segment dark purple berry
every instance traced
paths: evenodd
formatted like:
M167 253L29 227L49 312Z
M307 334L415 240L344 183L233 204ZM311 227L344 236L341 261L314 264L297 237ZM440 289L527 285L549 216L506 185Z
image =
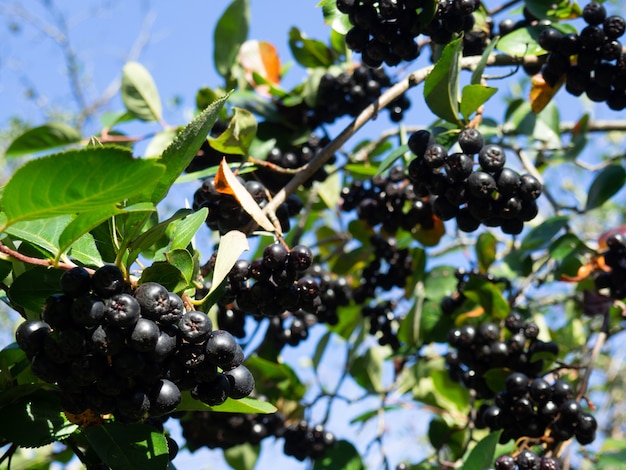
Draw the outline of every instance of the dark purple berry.
M232 369L238 366L243 362L244 356L241 348L233 336L228 332L224 330L215 330L208 336L206 344L206 351L208 360L212 363L224 370Z
M504 149L500 146L495 144L488 144L481 149L478 156L478 161L483 171L490 172L495 172L503 168L506 161L506 157Z
M116 265L104 265L96 270L91 278L92 288L95 294L106 299L123 292L125 287L125 280L122 272Z
M230 384L230 388L229 397L235 399L239 399L247 397L252 391L255 383L254 378L249 370L245 366L241 365L224 373Z
M197 311L190 311L183 314L178 324L181 335L183 339L191 343L200 343L206 340L212 329L212 321L205 313Z
M462 151L467 154L476 154L482 149L484 144L484 140L482 134L477 130L473 128L464 128L460 133L458 138L458 142L460 146Z
M155 321L159 321L162 315L164 315L168 312L169 304L169 293L167 289L159 283L153 282L146 282L139 285L135 291L134 296L141 307L141 315Z
M135 326L140 316L140 306L135 298L128 294L122 293L112 297L107 301L105 313L107 321L110 325L122 328Z
M73 298L76 298L88 294L91 288L91 277L88 271L82 267L75 267L66 271L65 271L61 277L61 289L63 293Z

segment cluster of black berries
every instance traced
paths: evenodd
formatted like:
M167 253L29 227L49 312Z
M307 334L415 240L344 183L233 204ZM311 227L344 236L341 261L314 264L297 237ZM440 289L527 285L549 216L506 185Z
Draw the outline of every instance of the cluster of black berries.
M579 33L564 34L555 28L549 27L542 31L539 37L539 45L549 52L546 63L541 71L543 78L549 85L554 86L562 76L566 74L566 89L571 95L579 96L585 93L588 98L596 102L606 102L610 109L618 111L626 108L626 56L622 51L622 43L618 40L626 30L626 21L618 15L608 16L604 6L600 3L591 2L583 8L583 18L587 24Z
M374 336L378 336L378 343L381 345L389 345L395 351L399 349L401 345L397 335L401 318L397 318L395 313L396 305L394 301L389 300L373 305L364 306L361 312L364 317L369 319L370 323L369 333Z
M307 421L303 420L295 424L292 424L286 427L283 433L284 443L284 451L285 455L294 456L298 461L303 461L308 458L315 460L322 458L327 449L332 448L335 444L336 440L334 435L330 432L326 431L323 425L316 425L311 427Z
M218 302L217 321L220 328L228 331L235 337L240 339L246 337L245 324L245 312L240 310L232 303L226 305L221 302Z
M26 321L17 328L16 341L31 360L33 373L46 382L57 384L61 390L63 407L70 413L78 414L90 409L99 414L113 414L121 422L137 422L148 416L161 416L174 411L181 399L181 390L190 390L194 397L211 404L225 401L228 397L243 398L253 390L254 378L243 364L243 352L230 333L220 330L212 331L212 322L205 313L194 311L186 312L181 298L158 283L148 282L141 284L132 292L118 267L106 264L91 274L80 266L66 271L61 279L61 293L48 298L39 321Z
M384 291L389 291L394 287L404 288L406 284L407 278L411 275L413 260L408 248L398 248L395 238L385 238L378 234L374 234L370 239L374 252L374 259L363 269L359 285L353 290L353 298L357 304L363 304L368 298L375 298L377 289Z
M597 423L593 415L583 410L580 402L575 399L575 392L571 384L559 378L552 383L540 377L531 378L521 372L515 372L506 377L504 391L499 392L494 396L494 405L481 407L478 413L477 420L492 430L503 430L499 442L504 443L512 439L516 440L522 437L533 438L540 438L548 433L551 447L574 437L580 444L587 445L595 440Z
M410 136L408 144L410 149L417 157L409 163L408 174L413 184L413 191L420 196L430 195L436 198L433 203L434 213L443 220L456 219L459 230L466 232L473 232L482 224L500 228L505 234L519 234L523 230L524 222L532 220L538 213L536 199L542 194L542 184L530 174L520 174L509 168L505 167L506 157L504 149L497 144L485 144L483 136L476 129L466 128L459 133L458 142L461 151L450 152L442 145L436 142L434 136L426 130L417 131ZM475 154L480 165L480 170L474 170Z
M403 61L408 62L417 58L421 52L416 40L419 34L429 35L435 43L446 44L458 33L471 30L474 24L473 12L479 7L479 0L442 0L437 3L437 8L433 18L425 19L420 16L429 14L429 9L424 0L337 0L336 4L339 11L348 15L349 21L353 26L346 35L346 46L354 51L361 53L363 63L375 69L384 63L392 67Z
M285 426L284 418L280 413L266 414L249 414L203 411L201 412L190 412L180 418L183 436L190 451L193 452L203 447L214 449L227 449L234 446L247 443L257 445L264 439L271 436L279 437L283 434Z
M308 313L302 310L298 310L285 315L272 317L265 338L272 341L278 350L287 345L292 346L296 346L309 337L309 328L313 325L317 323L317 318L314 314Z
M610 236L606 239L607 248L603 254L604 262L610 268L610 271L600 271L594 275L594 279L595 285L598 290L608 289L609 296L614 299L623 299L626 295L626 237L618 233Z
M358 218L364 221L371 227L381 226L382 230L391 234L395 234L399 228L410 231L418 226L425 229L432 229L434 225L433 214L433 208L429 198L418 194L414 190L414 186L406 176L404 168L399 164L391 168L388 175L379 175L367 180L354 180L350 186L342 188L340 207L342 211L348 212L356 209Z
M519 313L515 312L508 315L503 324L508 333L506 337L501 327L495 323L486 322L477 326L467 325L451 329L448 334L448 344L455 349L449 351L445 357L446 365L450 376L453 380L463 383L467 388L475 390L478 398L490 398L494 396L494 392L488 385L484 375L488 370L496 368L507 368L517 372L521 372L530 377L535 377L543 370L545 362L544 355L558 355L558 345L553 341L545 342L538 339L539 329L535 322L526 321Z
M559 460L551 457L541 456L528 449L523 449L516 456L508 455L502 455L497 458L494 466L495 470L560 470L561 464Z
M194 193L192 209L197 211L204 207L208 209L206 224L211 230L219 231L221 235L229 231L241 229L247 226L252 220L251 216L246 212L234 196L216 191L214 178L209 178L203 181L202 186ZM289 218L298 214L302 207L302 202L294 195L276 209L276 215L283 231L287 232L291 226ZM262 209L269 201L267 190L263 183L255 180L246 181L240 178L240 181Z
M504 284L508 290L512 286L507 278L496 276L490 273L483 273L477 269L473 269L469 271L461 268L456 269L454 274L457 279L457 287L456 291L449 295L443 297L440 302L440 306L444 314L449 315L453 314L455 310L463 304L466 298L463 292L468 281L472 278L480 278L488 282L495 284Z
M299 145L290 145L282 147L274 147L268 154L266 158L267 162L283 169L294 170L303 166L310 162L331 140L327 137L321 137L313 133L311 133L305 142ZM261 167L255 173L259 179L270 191L277 192L295 175L287 173L282 173L271 167ZM303 186L310 187L314 181L323 181L327 178L328 174L325 168L321 166ZM329 164L333 164L335 156L332 156L328 161ZM302 208L301 204L295 212L296 214Z
M358 66L350 72L345 71L337 75L326 73L320 79L315 106L312 110L312 122L333 123L337 118L347 115L355 117L366 107L375 101L385 89L392 85L391 79L383 68L374 69L364 66ZM402 120L404 113L410 106L410 100L403 94L386 106L391 121L398 122Z

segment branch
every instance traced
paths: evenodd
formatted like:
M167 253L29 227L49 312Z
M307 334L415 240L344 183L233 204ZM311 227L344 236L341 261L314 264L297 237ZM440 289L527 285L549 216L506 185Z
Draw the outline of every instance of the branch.
M41 266L52 267L68 270L78 266L71 263L65 263L61 262L55 264L54 260L46 260L32 257L24 255L8 247L1 242L0 243L0 253L3 253L16 260L29 264ZM88 268L84 268L92 274L93 274L93 270Z

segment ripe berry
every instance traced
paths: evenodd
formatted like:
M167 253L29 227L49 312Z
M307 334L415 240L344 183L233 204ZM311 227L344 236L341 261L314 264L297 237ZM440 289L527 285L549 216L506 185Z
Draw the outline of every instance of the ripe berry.
M216 406L225 402L229 395L231 390L230 382L224 374L218 373L214 380L210 382L200 383L196 384L191 390L191 394L193 398L201 401L211 406Z
M248 396L252 392L255 383L254 378L249 370L245 366L241 365L224 373L230 384L230 388L229 397L235 399L240 399Z
M284 267L288 256L288 252L284 245L280 243L275 243L270 245L269 245L264 249L263 256L263 265L268 269L273 270L285 268Z
M168 292L168 304L167 311L158 319L158 323L162 325L168 325L177 323L185 312L184 304L181 298L176 294L172 292Z
M467 179L467 187L473 196L481 199L485 198L489 198L496 189L496 183L493 177L488 173L480 171L472 172Z
M501 146L493 144L488 144L481 149L478 157L478 161L483 171L490 172L495 172L503 168L506 161L506 156L504 150Z
M157 343L160 335L160 329L156 323L146 318L139 318L132 330L130 337L130 343L133 348L134 349L141 352L147 352L153 350Z
M530 450L524 449L518 454L517 459L517 465L520 470L539 470L540 461L540 457L536 454Z
M155 416L161 416L173 412L180 403L182 399L180 389L172 381L165 379L160 379L152 388L149 393L150 401L150 415Z
M165 287L155 282L145 282L137 287L134 295L141 308L141 315L155 321L159 321L162 315L167 314L169 307L169 293Z
M508 392L515 395L520 395L526 392L528 388L529 379L525 374L517 372L511 374L506 378L505 383L505 387Z
M72 305L72 317L75 322L80 325L89 327L92 326L96 326L101 322L105 315L106 307L102 300L98 297L90 294L75 299Z
M224 370L232 369L240 365L243 361L244 356L241 348L233 336L228 331L222 330L215 330L208 336L206 344L206 352L208 356L208 360L217 366Z
M621 16L613 15L608 17L604 20L603 29L608 39L616 39L622 36L626 30L626 21Z
M419 157L423 156L427 148L436 143L434 136L430 132L426 130L418 130L410 135L408 142L409 150L415 155Z
M75 267L66 271L65 271L61 277L61 289L63 293L73 298L76 298L88 294L91 288L91 277L88 271L82 267Z
M591 1L583 9L583 18L587 24L592 25L598 25L604 22L606 15L606 11L604 7L601 3Z
M140 306L135 298L128 294L123 293L114 296L109 299L106 305L105 315L107 320L111 325L123 328L126 327L130 327L136 324L140 316Z
M463 181L472 173L473 167L473 161L471 157L464 153L454 153L449 155L445 159L445 167L446 173L453 181Z
M516 461L514 457L510 455L502 455L496 459L495 464L495 470L515 470L516 466Z
M540 46L544 49L548 51L552 51L556 50L561 39L563 35L560 31L555 28L550 27L545 29L540 33L538 41Z
M17 345L29 355L34 355L40 351L43 347L44 341L51 331L50 325L43 321L27 320L19 325L15 333Z
M429 146L424 153L424 160L426 164L429 168L434 169L442 167L448 154L447 150L441 145L436 143Z
M524 199L537 199L541 195L542 189L542 185L537 178L529 174L525 174L520 177L520 185L519 192L520 196Z
M116 265L104 265L96 270L91 278L92 288L95 294L103 298L109 298L114 295L122 293L125 287L125 280L122 272Z
M295 245L289 253L287 262L289 267L298 271L303 271L309 268L312 262L313 256L312 252L309 247L302 245Z
M463 152L469 154L475 154L479 152L483 148L484 142L483 136L481 134L478 130L471 128L464 128L460 133L458 138L458 142Z

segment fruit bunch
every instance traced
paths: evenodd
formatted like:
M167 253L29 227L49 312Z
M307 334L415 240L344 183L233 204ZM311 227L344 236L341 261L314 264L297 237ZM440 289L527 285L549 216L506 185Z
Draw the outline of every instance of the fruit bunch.
M498 457L495 462L494 470L560 470L561 464L559 460L555 458L543 456L543 457L528 449L523 449L515 456L506 454Z
M480 132L472 127L461 130L458 139L459 151L450 151L436 141L433 135L427 130L421 130L411 134L408 142L409 148L416 158L411 161L408 168L408 175L413 185L413 192L423 196L429 195L434 199L433 206L435 215L444 220L456 219L459 230L466 232L473 232L482 224L500 228L504 233L513 235L521 233L525 222L533 219L538 213L536 199L542 194L542 184L531 174L520 174L505 166L506 156L504 149L497 144L486 144ZM476 156L480 169L474 169Z
M504 390L494 396L494 405L481 408L477 419L493 430L503 430L499 442L504 443L512 439L516 440L523 437L532 438L540 438L547 434L549 438L549 445L554 446L575 437L580 444L587 445L595 440L597 423L593 415L584 411L580 402L576 400L573 387L566 381L558 379L551 383L540 377L531 378L521 372L514 372L506 377Z
M342 211L349 212L356 209L357 218L366 222L372 228L380 226L386 233L395 234L399 228L410 231L418 226L425 229L430 229L434 226L432 205L427 195L421 195L415 192L414 186L406 176L404 168L399 164L391 168L388 175L382 174L366 180L354 180L350 186L342 188L340 207Z
M271 436L279 437L283 434L285 426L284 418L280 413L266 414L250 414L203 411L201 412L189 412L180 418L180 422L183 436L190 451L194 452L202 447L227 449L234 446L247 443L257 445L264 439Z
M316 460L322 457L328 448L332 448L335 444L336 440L334 435L324 429L323 425L317 425L310 427L307 421L303 420L295 424L292 424L286 427L283 433L284 443L284 451L285 455L294 456L298 461L303 461L308 458Z
M623 234L616 233L608 237L606 241L607 247L603 254L604 264L611 269L607 271L599 271L594 274L594 282L597 290L607 289L610 297L614 299L623 299L626 295L626 238Z
M341 116L347 115L355 117L366 107L375 101L385 89L392 85L391 79L383 68L374 69L362 65L354 68L351 72L345 71L337 75L326 73L321 77L317 94L316 104L312 110L311 122L331 123ZM385 107L389 111L390 121L397 122L402 120L404 112L410 107L410 100L403 94Z
M40 319L25 321L16 329L16 341L30 360L33 373L46 382L58 384L64 407L69 413L78 414L90 409L100 415L113 414L120 422L138 422L149 416L161 416L173 412L181 401L181 390L191 390L192 396L210 404L222 403L228 397L243 398L253 390L254 378L243 364L243 352L229 332L220 330L212 331L212 322L206 314L196 311L187 311L180 297L158 283L146 282L133 289L126 283L122 272L115 265L105 265L91 274L80 266L66 271L61 278L61 293L48 297Z
M446 45L457 33L471 30L474 24L473 12L479 7L480 2L476 0L442 0L436 3L436 10L433 15L428 2L421 0L383 0L377 2L373 0L336 0L337 9L341 12L347 14L352 27L346 35L345 40L348 48L361 54L363 63L375 69L384 63L392 67L403 61L408 62L417 58L421 52L416 39L421 33L430 36L433 42Z
M448 343L453 349L448 352L445 357L446 364L450 377L454 380L462 383L468 388L475 390L478 398L492 398L495 393L488 385L484 375L488 370L498 368L507 368L513 371L520 372L530 377L536 377L544 369L544 360L537 357L548 354L558 356L558 345L552 341L546 342L538 339L539 329L535 322L526 321L519 313L515 312L508 315L504 322L504 331L497 323L485 322L477 326L465 325L451 329L448 333Z
M251 216L245 211L237 199L232 195L216 191L214 177L203 180L202 186L194 192L192 208L196 211L205 207L209 210L206 219L206 225L212 230L224 234L232 230L238 230L247 226L252 220ZM302 207L302 202L294 195L276 209L276 216L283 231L287 232L290 227L290 218L298 213ZM241 182L249 193L261 208L269 202L267 190L263 183L255 180L246 181L240 178Z
M361 312L363 317L368 318L370 323L369 332L372 335L378 337L378 343L381 345L388 345L396 352L401 346L398 336L398 330L401 319L396 317L394 312L396 308L396 302L388 300L389 301L380 302L374 305L364 306Z
M610 109L618 111L626 109L626 56L622 51L622 45L619 39L626 30L626 21L618 15L608 16L603 3L589 2L583 9L582 16L587 25L578 33L564 34L551 26L542 31L538 40L541 47L549 52L546 63L540 72L547 83L554 87L564 75L566 82L566 90L575 97L584 94L591 100L597 102L606 102Z

